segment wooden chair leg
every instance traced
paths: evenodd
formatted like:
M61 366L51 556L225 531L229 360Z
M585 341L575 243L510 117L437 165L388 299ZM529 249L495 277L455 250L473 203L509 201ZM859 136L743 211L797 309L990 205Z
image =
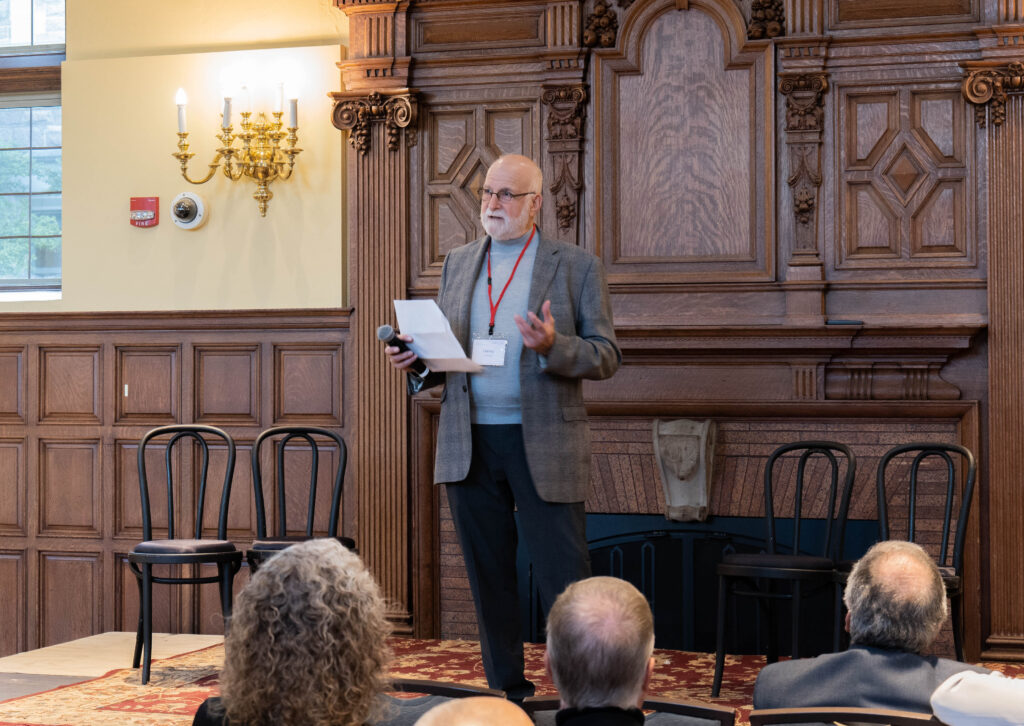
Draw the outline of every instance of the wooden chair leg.
M725 622L728 605L728 589L726 576L720 574L718 578L718 607L716 637L716 654L715 669L711 697L718 697L720 692L724 669L725 645Z
M141 683L146 686L150 678L152 650L152 565L145 562L142 566L142 595L140 605L142 612L143 644L143 657Z

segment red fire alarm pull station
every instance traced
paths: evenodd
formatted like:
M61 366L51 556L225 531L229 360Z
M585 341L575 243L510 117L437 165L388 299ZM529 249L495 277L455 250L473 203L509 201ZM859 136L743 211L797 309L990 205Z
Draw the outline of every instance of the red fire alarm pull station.
M130 197L130 224L137 227L151 227L156 226L159 222L159 197Z

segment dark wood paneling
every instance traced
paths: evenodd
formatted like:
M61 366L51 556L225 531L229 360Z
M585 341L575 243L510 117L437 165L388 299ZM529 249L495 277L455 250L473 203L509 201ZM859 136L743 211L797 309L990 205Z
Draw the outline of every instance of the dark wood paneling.
M342 397L341 363L343 352L340 346L275 346L274 419L276 424L343 426L341 403ZM332 385L324 387L328 380Z
M3 611L18 613L13 632L0 646L22 650L111 629L135 630L138 614L137 586L123 556L142 535L136 448L139 438L150 428L177 420L191 423L202 413L212 425L226 427L239 445L229 522L231 534L244 549L255 532L248 450L259 429L273 425L275 395L285 416L315 416L318 424L337 428L341 421L345 347L349 316L343 311L305 310L259 312L11 314L0 315L0 403L0 532L3 536L0 583ZM195 586L155 586L155 630L162 632L193 632L199 625L199 592ZM196 455L187 447L173 458L177 518L185 526L195 507ZM167 499L162 447L149 450L150 491L154 522L166 522ZM205 521L209 532L215 531L224 451L215 447ZM343 515L354 537L355 509L351 491ZM69 618L67 602L83 603ZM24 584L12 590L8 581L17 576ZM157 526L155 536L167 536L164 526Z
M24 419L25 381L24 358L24 348L0 348L0 423L9 422L20 422Z
M102 554L97 552L40 551L38 556L39 580L38 584L39 608L38 643L44 647L102 632L102 616L104 604L102 581Z
M937 22L951 22L976 19L978 12L979 4L978 0L874 0L867 2L860 0L832 0L834 28L851 27L864 27L894 25L893 21L898 21L910 25L921 25Z
M26 476L24 446L24 441L20 439L0 439L0 482L4 483L0 488L0 534L13 535L24 535L26 516Z
M169 424L177 422L180 402L180 372L179 367L180 351L178 347L153 348L136 346L117 346L116 353L114 398L116 402L115 423L129 424L134 421L143 423L162 422Z
M840 270L867 269L886 270L891 277L901 268L912 268L916 274L929 269L962 268L977 276L978 248L976 225L976 204L966 151L973 142L973 128L959 89L861 88L839 88L841 150L837 175L842 181L837 229L836 267Z
M0 657L12 654L25 649L26 637L26 572L24 552L0 550L0 608L5 614L5 625L0 630Z
M101 350L95 347L41 347L39 354L40 363L39 382L39 418L40 422L101 424L102 381L101 372Z
M99 440L72 440L40 439L39 446L38 477L39 517L39 534L48 535L99 538L103 535L101 445Z
M260 417L259 405L260 360L258 346L223 346L203 345L195 347L196 394L194 408L196 421L203 423L231 423L237 425L258 425Z

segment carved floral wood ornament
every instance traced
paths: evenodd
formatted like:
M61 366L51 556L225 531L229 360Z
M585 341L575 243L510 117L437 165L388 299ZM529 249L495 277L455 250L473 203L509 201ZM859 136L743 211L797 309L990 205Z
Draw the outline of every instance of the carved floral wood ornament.
M965 98L975 105L975 118L979 128L984 128L986 124L987 109L991 109L991 121L994 126L1000 126L1005 120L1005 105L1008 93L1024 93L1024 62L1013 62L1002 68L990 68L975 70L968 73L963 82L962 91Z
M549 188L555 198L556 216L560 230L564 233L571 228L577 216L577 201L582 185L580 178L580 169L582 158L583 127L588 99L587 86L581 84L568 86L546 86L540 99L547 108L547 140L553 169Z
M404 94L387 97L376 91L364 98L336 102L333 115L333 125L339 129L351 131L349 141L351 146L364 155L370 150L370 125L374 122L384 122L386 126L388 147L392 152L398 149L401 130L406 129L411 147L415 142L415 123L417 115L417 106L411 94Z
M618 26L618 17L607 0L596 0L593 11L587 18L582 37L584 46L609 48L615 45Z
M784 16L784 4L782 0L753 0L751 7L751 19L747 28L748 39L774 38L785 34Z
M786 97L786 120L787 142L790 149L791 168L787 183L793 190L793 204L795 217L802 227L810 225L814 217L817 193L822 181L820 170L820 150L824 113L824 96L828 90L828 82L825 73L815 73L782 77L778 90ZM814 252L815 245L808 235L800 233L799 228L795 248L796 252Z

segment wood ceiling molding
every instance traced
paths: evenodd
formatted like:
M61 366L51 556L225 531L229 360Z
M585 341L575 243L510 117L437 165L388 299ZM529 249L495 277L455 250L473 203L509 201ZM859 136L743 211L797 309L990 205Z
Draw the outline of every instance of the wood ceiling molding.
M1024 93L1024 61L1014 61L1004 66L975 68L971 69L973 65L968 66L963 82L962 91L965 98L975 106L975 120L980 128L985 128L987 119L991 117L991 122L995 127L1003 124L1006 115L1005 108L1008 93Z

